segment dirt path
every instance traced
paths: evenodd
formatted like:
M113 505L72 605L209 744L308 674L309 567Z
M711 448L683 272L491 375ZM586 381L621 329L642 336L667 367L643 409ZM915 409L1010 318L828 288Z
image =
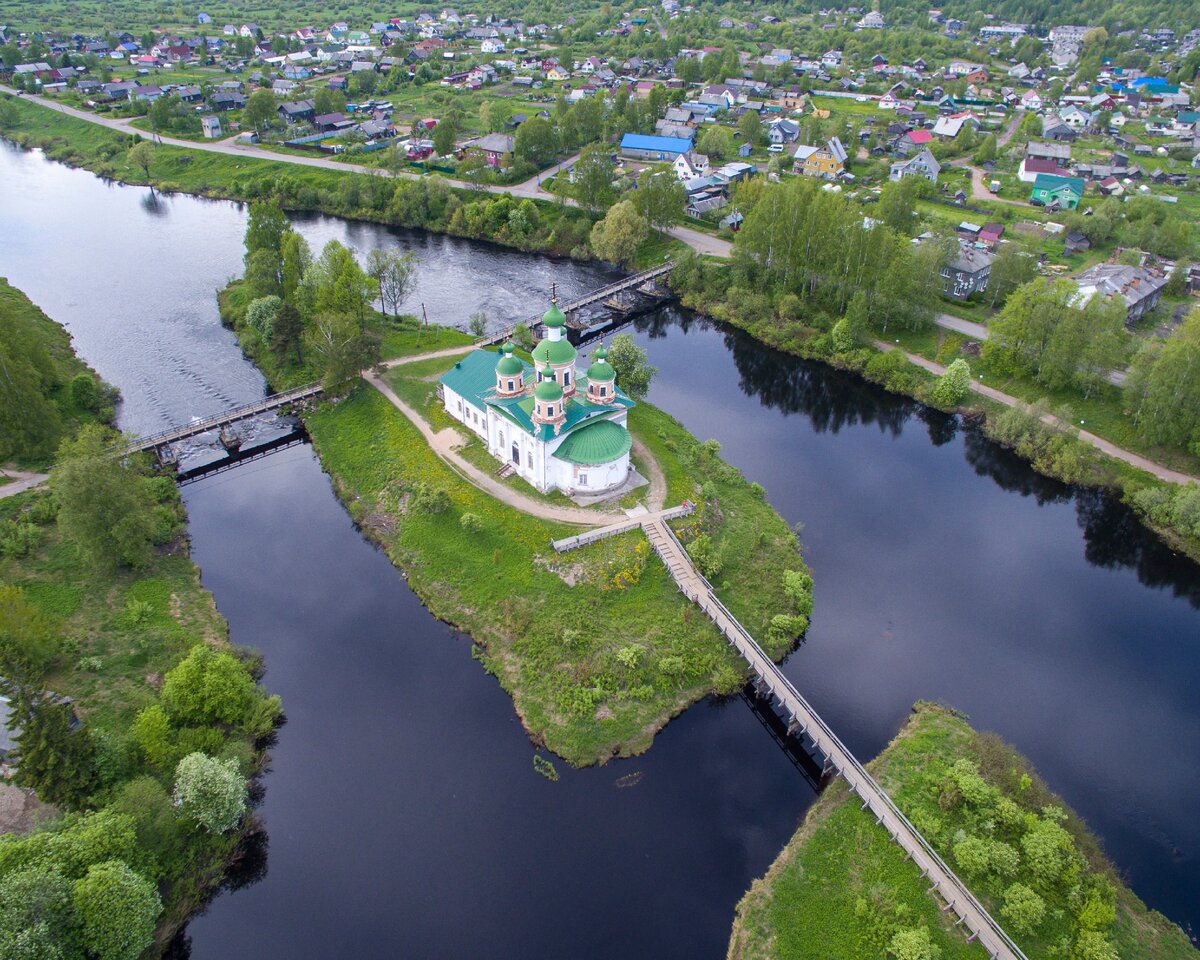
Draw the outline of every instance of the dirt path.
M49 478L49 474L26 472L11 470L0 471L13 480L0 486L0 499L13 496L44 484Z
M657 460L641 440L633 437L633 450L638 456L646 467L649 477L650 486L646 497L648 509L652 512L660 511L664 507L667 489L666 478Z
M1078 430L1075 424L1066 422L1050 414L1046 414L1040 418L1046 425L1075 432L1080 439L1092 445L1106 455L1122 461L1147 472L1163 481L1182 485L1200 482L1200 478L1167 468L1147 458L1122 448L1101 437L1084 430ZM1010 407L1029 407L1026 402L993 388L972 380L971 391ZM946 367L917 354L904 352L909 361L938 376L946 373ZM895 345L876 340L874 345L879 349L886 351L893 349Z

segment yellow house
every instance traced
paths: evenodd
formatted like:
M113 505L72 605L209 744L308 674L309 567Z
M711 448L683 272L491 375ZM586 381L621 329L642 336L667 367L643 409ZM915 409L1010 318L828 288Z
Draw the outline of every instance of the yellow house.
M570 79L570 72L560 66L552 66L545 74L546 78L552 81L564 81Z
M833 137L822 146L799 145L794 155L793 172L801 175L818 177L828 180L835 180L844 172L847 158L846 150L837 137Z

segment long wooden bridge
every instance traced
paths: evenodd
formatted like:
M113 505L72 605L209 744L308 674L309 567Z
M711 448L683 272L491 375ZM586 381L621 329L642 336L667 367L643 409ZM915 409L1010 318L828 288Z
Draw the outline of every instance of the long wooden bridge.
M664 263L593 291L575 300L560 305L560 309L569 317L574 313L586 307L606 300L622 292L639 287L648 282L669 273L675 266L674 261L669 260ZM498 331L485 335L476 341L477 346L487 346L497 344L511 337L519 325L524 324L531 329L540 324L541 314L525 320L510 324Z
M267 397L261 400L209 418L195 421L185 426L174 428L159 434L138 438L131 442L125 450L125 455L143 451L154 451L211 431L219 431L234 424L319 395L323 392L323 384L316 382Z
M639 521L656 553L667 567L682 593L698 605L748 664L754 677L752 686L759 697L768 699L787 722L787 732L799 738L808 737L813 747L824 757L825 771L840 775L876 818L930 882L929 892L942 897L942 912L953 912L966 930L968 942L978 941L993 960L1027 960L1024 954L879 785L746 630L716 596L710 583L695 569L685 549L668 525L663 512L643 516ZM631 529L628 520L588 532L586 543ZM572 549L579 537L553 543L555 550Z

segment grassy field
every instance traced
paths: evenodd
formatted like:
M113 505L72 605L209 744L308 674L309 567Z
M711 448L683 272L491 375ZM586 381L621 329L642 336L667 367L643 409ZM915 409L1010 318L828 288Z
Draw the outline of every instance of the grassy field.
M454 472L432 452L416 428L376 391L361 385L350 397L307 418L312 437L353 516L386 550L433 613L471 634L482 663L512 695L517 712L535 740L577 765L645 751L657 731L673 716L712 691L733 692L743 683L744 667L701 613L682 598L640 531L604 541L568 555L556 555L548 544L575 529L529 517L494 500ZM697 519L722 560L719 586L728 602L777 657L789 650L794 638L767 637L770 617L793 609L783 589L783 571L804 569L793 532L752 486L663 412L644 406L635 409L630 429L648 445L665 470L671 498L702 494L708 503ZM416 364L393 373L392 380L408 400L429 408L429 371ZM441 509L430 508L430 492L446 495Z
M34 546L24 555L0 553L0 583L21 588L27 599L60 626L66 638L66 654L48 680L48 687L78 700L78 711L92 728L122 739L135 713L157 699L157 687L163 675L197 642L227 646L227 627L210 594L201 587L198 568L190 561L185 538L157 550L147 568L140 571L99 569L82 559L72 543L65 541L52 518L50 494L31 492L0 501L0 525L19 524L34 532Z
M993 735L976 733L961 716L943 707L919 703L899 735L868 768L949 864L967 878L973 890L1030 957L1071 957L1084 927L1105 936L1123 960L1193 960L1198 956L1184 932L1127 890L1080 819L1052 794L1021 755ZM925 929L941 960L985 958L979 945L970 945L927 893L928 882L838 779L825 790L765 877L755 882L738 907L729 949L730 960L849 960L886 955L898 932ZM1042 919L1026 931L1005 915L1002 891L1015 883L1027 885L1043 899L1047 909ZM1007 844L1017 860L1003 864L1003 874L972 871L964 840L981 835L993 844ZM1036 874L1030 865L1036 844L1021 841L1035 832L1056 839L1062 867L1060 875Z

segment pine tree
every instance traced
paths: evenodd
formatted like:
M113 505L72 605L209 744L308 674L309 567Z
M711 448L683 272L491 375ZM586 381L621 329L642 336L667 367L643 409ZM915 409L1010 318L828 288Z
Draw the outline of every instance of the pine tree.
M44 695L32 703L17 706L22 730L16 738L19 748L16 783L33 788L42 800L69 809L80 809L96 787L95 747L89 732L83 728L72 730L73 714L69 704L54 702Z

